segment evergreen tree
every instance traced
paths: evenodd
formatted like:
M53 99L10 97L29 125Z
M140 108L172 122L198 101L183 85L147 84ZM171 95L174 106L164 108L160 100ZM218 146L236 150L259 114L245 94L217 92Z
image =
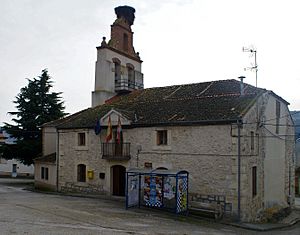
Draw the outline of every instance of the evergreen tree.
M62 92L50 92L52 85L51 77L48 74L46 68L38 78L28 79L28 86L21 88L20 93L16 96L16 100L12 102L16 104L17 112L10 112L8 113L16 117L11 120L17 125L5 123L3 129L15 139L15 144L6 144L0 147L0 155L6 159L10 159L14 158L18 159L23 163L29 165L33 163L33 159L41 155L42 151L42 138L41 125L47 122L61 118L65 115L63 103L61 96Z

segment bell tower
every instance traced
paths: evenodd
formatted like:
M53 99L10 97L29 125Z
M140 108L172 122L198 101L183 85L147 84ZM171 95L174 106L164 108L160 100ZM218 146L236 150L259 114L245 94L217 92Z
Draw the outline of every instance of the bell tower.
M115 11L117 18L111 26L111 39L107 42L104 36L100 47L97 47L97 56L95 76L95 85L94 90L92 93L92 107L103 104L107 100L116 95L130 92L134 90L143 89L144 86L143 81L143 75L141 72L141 68L142 60L141 60L138 52L135 52L133 45L133 33L131 27L133 25L135 17L135 9L129 6L120 6L115 8Z

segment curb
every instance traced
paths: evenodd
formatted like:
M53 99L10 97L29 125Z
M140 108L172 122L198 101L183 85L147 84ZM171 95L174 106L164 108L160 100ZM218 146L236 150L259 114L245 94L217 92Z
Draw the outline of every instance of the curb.
M25 190L38 193L53 195L64 196L77 197L84 198L99 199L113 201L122 202L124 201L125 203L125 199L117 197L110 196L104 195L99 195L83 194L77 193L79 194L73 193L62 192L52 191L48 191L40 190L30 187L25 188L23 189Z
M254 231L268 231L277 230L285 228L291 227L299 222L300 222L300 218L296 218L289 223L283 224L284 223L272 224L260 224L242 223L233 223L219 222L222 224L229 225L235 227L241 228Z

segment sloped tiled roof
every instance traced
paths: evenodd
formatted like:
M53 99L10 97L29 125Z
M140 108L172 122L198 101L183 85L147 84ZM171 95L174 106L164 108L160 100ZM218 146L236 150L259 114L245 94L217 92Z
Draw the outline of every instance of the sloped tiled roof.
M62 118L57 119L49 122L47 122L41 125L41 127L55 127L59 125L69 121L76 117L76 116L81 115L79 114L83 112L86 110L81 110L83 111L80 111L76 113L66 116Z
M45 163L55 163L56 161L56 153L51 153L51 154L40 157L34 159L34 162Z
M132 121L132 127L139 126L172 125L189 125L198 123L227 123L236 121L238 117L243 116L254 103L257 96L266 91L265 89L257 88L248 84L244 84L244 95L240 96L240 82L236 80L221 80L209 82L153 88L138 90L125 95L116 96L109 100L105 104L92 108L87 109L78 113L74 114L72 118L61 123L57 126L59 129L80 128L93 128L97 119L102 117L113 108L127 117Z

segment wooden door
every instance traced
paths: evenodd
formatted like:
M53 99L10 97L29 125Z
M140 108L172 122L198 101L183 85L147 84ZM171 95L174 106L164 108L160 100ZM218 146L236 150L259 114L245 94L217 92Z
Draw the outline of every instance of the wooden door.
M120 165L116 165L112 167L113 179L113 195L118 196L125 196L125 178L126 168Z

